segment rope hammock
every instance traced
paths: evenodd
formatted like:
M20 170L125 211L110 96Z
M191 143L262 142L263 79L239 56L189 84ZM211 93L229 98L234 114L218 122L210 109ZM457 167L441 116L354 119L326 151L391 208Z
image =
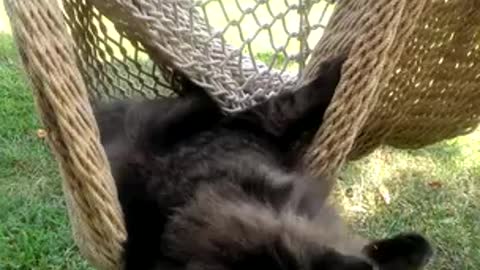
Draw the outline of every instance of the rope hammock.
M13 31L26 71L32 83L37 108L48 134L49 143L59 163L70 218L76 242L87 259L99 269L117 269L120 265L121 243L125 237L122 216L108 162L99 140L99 135L90 104L91 98L122 98L140 95L148 98L171 95L180 90L176 85L178 72L203 86L228 114L239 111L281 92L295 90L299 81L308 81L324 59L339 52L348 52L348 58L342 70L342 78L311 148L305 157L305 162L314 174L333 175L345 161L362 157L383 144L404 148L416 148L472 131L480 120L480 1L473 0L340 0L335 3L319 0L168 0L69 0L59 1L37 0L5 0ZM267 46L272 56L261 62L257 48Z

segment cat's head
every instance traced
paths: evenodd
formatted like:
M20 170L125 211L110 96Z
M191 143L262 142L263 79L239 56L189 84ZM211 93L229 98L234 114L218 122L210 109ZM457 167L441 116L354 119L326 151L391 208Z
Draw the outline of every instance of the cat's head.
M393 237L371 241L365 241L349 234L335 211L329 206L325 205L318 216L313 219L305 216L299 216L293 211L275 211L267 205L250 200L234 187L225 186L220 190L203 190L189 206L180 209L173 218L165 234L165 250L173 257L182 262L186 262L184 266L189 270L327 270L415 270L422 269L432 256L432 249L425 237L416 233L400 234Z
M303 243L302 247L295 247L287 240L272 240L271 242L246 250L234 257L229 257L222 260L223 267L218 269L233 270L255 269L290 270L415 270L422 269L428 262L431 256L432 252L430 245L424 237L415 233L409 233L375 241L368 244L363 248L361 254L348 254L336 249L334 246L324 245L320 241L316 243Z

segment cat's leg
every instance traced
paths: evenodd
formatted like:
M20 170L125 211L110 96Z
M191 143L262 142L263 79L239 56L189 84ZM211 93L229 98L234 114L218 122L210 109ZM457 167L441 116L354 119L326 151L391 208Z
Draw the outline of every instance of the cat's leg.
M414 270L423 269L426 264L430 261L433 254L433 250L428 240L423 236L417 233L403 233L390 238L373 241L364 248L365 255L377 265L378 265L380 270L401 270L408 269Z

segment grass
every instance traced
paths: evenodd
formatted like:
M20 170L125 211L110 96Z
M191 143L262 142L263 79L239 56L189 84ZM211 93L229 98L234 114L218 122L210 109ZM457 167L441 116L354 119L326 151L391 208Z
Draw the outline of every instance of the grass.
M407 230L416 230L426 233L432 240L436 249L435 261L428 269L443 270L460 269L464 270L477 269L480 264L480 188L480 129L473 133L414 151L401 151L386 147L378 150L368 157L349 164L342 173L336 192L336 197L345 210L345 214L355 229L364 236L379 237ZM61 182L56 165L45 143L35 135L36 130L41 127L35 115L32 97L24 76L10 35L0 33L0 269L90 269L78 253L72 239L62 195ZM391 200L388 204L385 199L387 192Z
M36 130L40 125L34 113L34 109L31 93L28 88L24 75L21 71L11 36L4 34L0 34L0 210L0 269L88 269L87 265L79 255L73 243L67 219L57 167L45 143L36 137Z
M430 237L436 249L434 262L429 269L441 270L460 269L477 269L480 264L480 224L477 220L480 216L480 191L478 187L480 178L480 129L474 133L414 151L402 151L384 147L378 150L370 156L359 161L350 163L342 173L337 195L355 229L363 235L374 237L381 237L403 231L421 231ZM390 202L386 201L383 194L389 194Z

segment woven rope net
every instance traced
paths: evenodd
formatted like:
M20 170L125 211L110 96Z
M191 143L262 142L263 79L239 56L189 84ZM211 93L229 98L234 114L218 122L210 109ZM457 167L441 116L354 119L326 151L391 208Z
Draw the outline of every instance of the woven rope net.
M305 161L313 173L333 175L346 160L360 158L383 144L404 148L416 148L471 131L480 120L480 3L476 0L345 0L335 3L319 0L71 0L58 1L38 0L5 0L13 30L26 71L31 81L39 114L48 132L50 145L59 163L70 218L75 239L81 251L92 264L101 269L117 269L120 265L121 243L125 237L122 217L108 163L100 143L90 104L91 98L123 98L141 95L148 98L170 96L181 90L175 85L178 75L187 76L205 88L227 113L239 111L281 92L294 90L299 82L308 81L323 60L335 54L348 52L349 57L342 70L342 79Z

